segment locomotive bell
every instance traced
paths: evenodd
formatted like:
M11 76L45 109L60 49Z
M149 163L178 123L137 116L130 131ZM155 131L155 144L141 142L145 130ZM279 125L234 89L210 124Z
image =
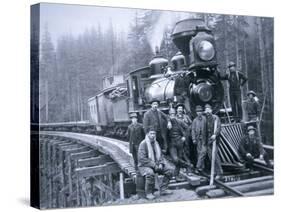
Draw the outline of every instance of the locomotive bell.
M175 56L173 56L171 60L174 70L174 71L178 71L179 70L185 66L186 66L185 58L183 54L179 51L180 52L177 52Z
M165 67L168 65L168 60L166 59L161 55L159 50L157 46L156 49L156 54L150 62L149 65L151 69L151 75L163 74L164 72Z

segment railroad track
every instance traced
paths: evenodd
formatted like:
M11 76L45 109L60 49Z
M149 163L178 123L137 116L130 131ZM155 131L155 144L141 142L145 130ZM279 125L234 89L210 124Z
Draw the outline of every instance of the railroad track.
M133 187L136 173L133 163L133 159L129 151L128 143L111 138L100 136L78 133L51 131L40 131L40 173L42 181L41 192L42 208L56 208L100 205L104 203L125 197L124 194L129 194L133 192L129 190L124 191L124 183ZM186 180L180 183L173 181L170 182L169 189L187 189L196 190L198 196L212 198L231 196L241 196L264 195L273 193L273 170L266 167L258 163L254 164L255 170L251 174L245 173L240 173L238 178L242 179L234 182L224 182L215 180L215 185L211 187L206 185L210 177L202 172L202 176L186 176ZM235 179L238 177L234 175L228 177ZM262 176L259 175L262 171Z
M214 185L210 185L198 187L196 191L199 196L205 196L209 198L230 197L237 197L252 196L265 195L269 195L274 193L274 182L273 169L264 166L256 162L255 162L253 166L255 170L261 173L264 173L264 175L247 179L240 180L232 182L227 182L225 183L219 180L214 179ZM210 178L206 173L200 173L204 176L210 181Z

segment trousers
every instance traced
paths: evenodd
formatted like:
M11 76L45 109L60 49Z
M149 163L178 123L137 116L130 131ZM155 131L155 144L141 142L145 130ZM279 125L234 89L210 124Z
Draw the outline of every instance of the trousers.
M161 191L163 191L167 189L168 187L169 181L171 178L173 174L173 172L171 169L167 168L164 166L165 167L161 170L157 170L157 171L149 167L139 167L142 169L146 169L144 170L145 174L144 173L145 181L145 193L148 194L153 193L155 185L155 174L157 173L163 175L164 175L163 181L161 185L160 186Z
M241 98L241 92L235 91L231 91L229 92L230 96L230 101L233 114L234 117L240 119L242 118L242 108L241 103L242 105Z
M197 145L197 150L198 158L196 168L198 169L202 169L202 171L205 167L205 160L207 157L208 155L208 158L211 162L212 158L212 144L203 144L205 145L200 144L202 145ZM218 155L218 148L216 148L215 151L215 174L218 175L222 175L223 173L222 166L221 168L221 163L220 159Z

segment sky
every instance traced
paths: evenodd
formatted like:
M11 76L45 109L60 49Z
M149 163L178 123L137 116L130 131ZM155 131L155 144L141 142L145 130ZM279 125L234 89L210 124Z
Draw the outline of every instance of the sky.
M139 16L140 14L147 10L142 9L122 8L115 8L109 7L63 4L41 3L40 12L40 28L41 37L44 32L46 24L51 35L52 40L55 46L58 38L63 35L70 34L75 37L83 33L87 29L91 29L91 27L100 25L102 30L108 29L110 23L112 23L114 29L117 33L122 32L127 33L130 25L134 19L137 10ZM163 11L153 30L147 36L152 48L156 45L160 45L164 30L167 25L172 24L171 21L176 17L180 17L181 19L189 17L191 13L183 12Z
M74 36L81 34L88 28L89 29L93 26L100 24L102 29L107 29L111 21L113 26L118 32L122 31L127 32L130 24L133 18L135 13L135 9L117 8L90 6L75 5L65 4L61 4L41 3L40 12L40 26L43 30L47 24L49 32L51 33L52 41L56 42L57 39L62 35L71 33ZM44 30L39 31L43 33Z

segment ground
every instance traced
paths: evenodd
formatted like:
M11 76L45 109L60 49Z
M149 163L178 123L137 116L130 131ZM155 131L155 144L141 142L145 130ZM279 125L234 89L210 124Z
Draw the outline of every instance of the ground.
M196 193L195 191L191 190L184 189L180 189L178 190L172 190L173 192L174 193L170 195L160 196L156 194L157 198L153 200L149 200L142 198L143 199L139 199L135 200L136 196L133 196L129 198L122 200L120 200L120 199L113 202L108 202L104 205L112 205L131 204L152 203L155 202L167 202L178 201L195 200L200 199Z

